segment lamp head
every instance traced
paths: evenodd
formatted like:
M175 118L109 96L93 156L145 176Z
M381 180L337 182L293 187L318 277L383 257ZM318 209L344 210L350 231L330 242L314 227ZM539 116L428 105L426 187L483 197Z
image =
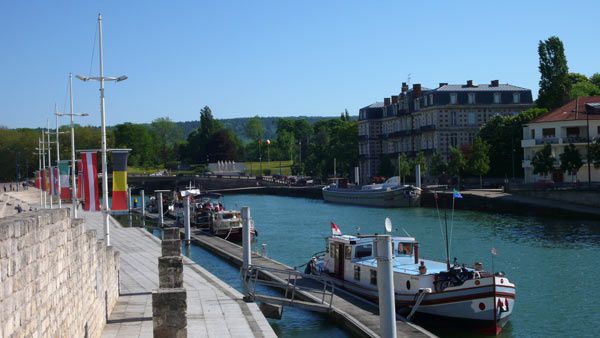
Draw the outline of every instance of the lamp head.
M89 80L89 78L79 75L76 75L76 79L77 78L80 80L85 82Z
M120 76L116 78L116 82L120 82L128 79L128 77L124 75Z

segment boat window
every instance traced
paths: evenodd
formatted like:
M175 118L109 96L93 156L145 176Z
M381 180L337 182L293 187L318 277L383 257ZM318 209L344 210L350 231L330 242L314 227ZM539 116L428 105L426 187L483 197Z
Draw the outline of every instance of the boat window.
M413 244L411 243L398 243L398 254L405 255L412 255L413 248Z
M358 281L360 281L360 266L356 265L354 267L354 279Z
M235 214L224 214L223 217L223 219L230 219L235 218Z
M335 257L335 245L334 243L330 243L330 248L329 253L330 251L330 256Z
M345 246L344 258L350 260L352 257L351 246Z
M357 245L355 248L355 253L354 257L357 258L367 257L372 255L372 244L367 244L365 245Z
M377 285L377 270L370 270L370 283L374 285Z

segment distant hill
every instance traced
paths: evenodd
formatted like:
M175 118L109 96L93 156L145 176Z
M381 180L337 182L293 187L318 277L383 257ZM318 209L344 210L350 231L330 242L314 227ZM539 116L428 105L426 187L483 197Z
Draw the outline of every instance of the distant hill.
M260 117L265 133L265 139L273 139L276 137L277 127L277 122L280 118L293 119L291 120L303 119L307 120L311 125L319 121L320 121L339 117L332 117L312 116L308 117L304 116L299 116L295 117ZM250 117L242 118L220 119L219 120L226 128L231 130L244 142L250 141L245 132L246 125ZM184 122L176 122L177 126L181 129L185 138L193 131L199 127L199 121L186 121ZM357 118L353 116L352 119Z

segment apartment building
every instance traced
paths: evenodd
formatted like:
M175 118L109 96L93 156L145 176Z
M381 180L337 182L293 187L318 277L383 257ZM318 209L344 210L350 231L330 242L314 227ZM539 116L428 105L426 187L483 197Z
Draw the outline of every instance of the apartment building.
M523 139L521 144L524 152L522 166L524 170L526 183L531 183L542 180L552 180L556 182L571 182L571 175L564 174L558 169L560 164L559 158L567 145L574 144L582 156L584 165L579 170L574 179L581 182L588 182L589 177L594 182L600 182L600 169L596 169L591 163L588 173L587 155L588 137L588 130L591 144L600 137L600 95L590 97L581 97L539 117L523 127ZM552 149L552 156L556 159L554 172L547 176L534 175L531 161L534 155L543 148L546 144L550 144Z
M436 89L429 89L415 83L411 88L404 82L399 94L384 98L383 104L378 102L359 110L359 144L360 174L362 182L369 182L371 177L377 174L383 155L397 156L401 152L412 158L422 151L429 159L434 153L438 153L447 160L450 152L450 148L472 143L481 126L495 115L515 115L533 106L531 90L508 84L502 84L496 79L487 84L475 84L470 80L463 84L440 83Z

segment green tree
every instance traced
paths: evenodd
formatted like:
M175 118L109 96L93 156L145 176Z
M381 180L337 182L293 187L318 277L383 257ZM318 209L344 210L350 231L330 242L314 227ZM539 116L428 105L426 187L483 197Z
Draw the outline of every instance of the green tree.
M580 82L573 84L570 94L570 99L576 99L577 97L588 96L595 96L600 95L600 88L595 85L589 81L583 81L585 82Z
M590 82L591 82L596 86L600 88L600 73L594 73L590 78Z
M182 138L181 132L175 123L168 117L162 117L156 119L151 122L150 129L153 139L156 152L155 153L159 163L165 165L169 162L176 160L176 145Z
M468 163L468 167L471 172L476 175L480 176L480 188L483 188L482 176L488 174L490 167L490 163L489 152L490 146L478 136L474 141L472 149L472 155Z
M595 143L591 144L589 152L590 151L589 156L590 154L590 160L593 164L595 168L600 168L600 138L597 138Z
M211 135L207 143L207 153L211 160L211 161L215 161L238 160L238 154L239 142L234 134L230 130L224 129L220 129Z
M538 46L539 62L539 69L541 76L539 84L539 92L537 101L537 105L544 108L553 109L559 107L568 101L571 89L571 80L569 76L567 61L564 51L564 46L561 40L557 36L553 36L544 41L540 41Z
M405 153L401 153L398 157L397 161L398 175L399 175L401 179L400 183L405 184L406 178L406 176L410 175L411 169L411 163L409 159L407 157Z
M560 167L562 171L572 175L573 182L575 182L575 177L580 168L584 165L582 159L580 152L576 148L574 144L569 144L564 148L564 152L559 156L560 162Z
M211 109L206 105L200 112L200 123L197 130L194 131L188 135L187 146L182 149L184 149L184 153L182 157L189 161L196 163L204 163L211 160L208 156L207 147L208 141L214 133L223 128L223 124L214 118Z
M434 153L431 159L430 164L431 170L430 168L429 174L437 178L447 172L447 164L439 153Z
M129 156L128 161L129 165L147 167L155 164L155 157L154 140L147 126L140 124L134 124L130 122L114 126L115 144L117 148L128 148L132 149Z
M259 116L255 116L247 121L247 122L245 130L246 134L250 139L251 140L257 141L258 140L262 140L262 139L264 135L264 128L261 120Z
M552 155L551 144L546 144L541 150L535 153L531 161L533 168L533 174L540 174L546 176L553 171L555 159Z
M427 174L428 168L428 164L427 159L424 153L425 152L419 151L421 152L418 152L416 157L413 162L413 167L416 167L417 163L420 167L421 176L424 176L426 172Z
M499 177L511 176L514 162L515 176L523 177L523 170L519 164L523 158L523 151L521 145L521 141L523 138L523 125L528 123L532 120L547 112L546 108L531 108L515 116L496 116L489 120L479 131L478 136L490 146L489 155L490 161L495 164L490 168L489 175Z
M395 168L395 166L392 162L392 158L389 154L385 154L381 156L378 174L378 176L389 177L394 176L397 172ZM397 163L397 159L393 159L395 160L393 161Z
M452 176L458 178L458 185L460 189L460 180L461 176L466 168L466 160L463 154L460 149L455 147L450 147L450 158L448 164L448 173Z

